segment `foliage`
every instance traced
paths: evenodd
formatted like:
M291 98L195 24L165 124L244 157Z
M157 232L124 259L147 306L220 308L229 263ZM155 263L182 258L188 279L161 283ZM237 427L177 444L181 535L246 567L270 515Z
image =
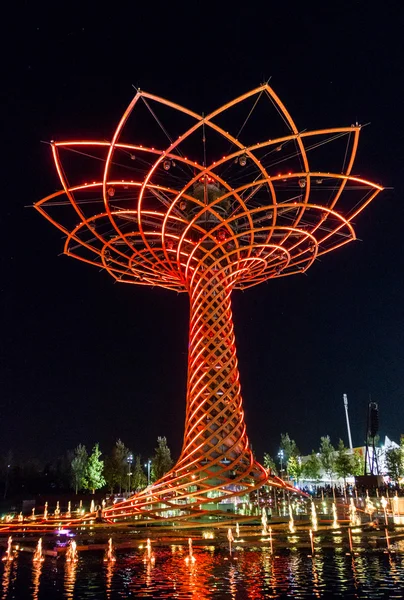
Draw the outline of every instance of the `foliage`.
M353 456L349 453L342 440L340 439L338 444L337 453L335 460L335 471L338 476L339 477L344 479L344 483L346 483L346 477L353 474L354 465L353 462Z
M106 483L111 495L112 493L113 495L116 484L116 475L114 462L112 454L105 457L104 466L104 476Z
M270 470L271 474L278 475L277 471L276 464L274 460L270 454L266 453L264 453L263 459L263 463L265 468Z
M296 458L299 454L299 450L297 446L295 441L291 439L288 433L282 434L281 435L280 450L284 451L283 452L283 459L286 465L290 457L294 457Z
M173 463L170 450L167 445L166 437L158 437L157 439L158 445L155 449L155 454L152 460L152 480L154 481L160 479L171 467Z
M387 472L389 476L394 482L398 483L400 478L404 476L404 467L403 452L401 447L397 448L390 448L385 451L385 456Z
M147 486L147 478L143 470L140 457L141 456L137 455L135 460L134 465L132 472L132 487L135 491L139 491Z
M319 452L320 452L320 461L323 468L326 474L331 480L335 472L335 449L331 443L329 435L323 436L319 439L321 440Z
M297 483L301 478L303 473L303 465L301 461L300 457L291 456L287 462L287 472L290 477Z
M86 477L87 471L88 456L87 451L85 445L79 444L74 451L73 457L71 460L71 476L72 484L76 494L77 494L79 490L85 489L87 486L87 481Z
M352 473L350 473L354 476L359 476L364 474L364 469L365 463L363 455L362 455L358 452L354 452L351 457L352 461Z
M129 450L119 438L114 447L110 456L106 457L105 464L105 470L104 474L108 486L112 493L117 486L120 494L125 483L128 483L128 466L127 459L129 455Z
M304 462L303 467L303 473L305 477L311 480L317 481L320 479L321 463L317 455L313 450L311 454L308 459Z
M96 489L98 489L104 486L106 482L103 476L104 462L100 459L101 453L98 442L93 447L92 453L89 457L87 462L86 477L86 487L94 494Z

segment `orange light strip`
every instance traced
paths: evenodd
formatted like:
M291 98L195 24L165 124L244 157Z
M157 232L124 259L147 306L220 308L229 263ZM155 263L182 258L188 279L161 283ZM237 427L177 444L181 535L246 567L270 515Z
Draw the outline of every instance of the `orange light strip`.
M155 95L138 91L121 118L110 142L84 140L51 143L54 162L63 190L48 196L35 205L36 209L65 235L64 253L83 262L103 268L118 282L157 286L188 293L190 298L190 325L185 430L181 454L175 466L155 484L129 499L104 511L108 520L135 517L166 520L166 511L176 510L175 520L206 515L202 506L250 494L266 483L294 491L292 486L271 475L254 459L246 432L231 305L232 292L236 289L245 289L267 280L304 272L321 256L356 239L352 220L383 190L382 186L352 174L360 133L360 126L331 128L300 132L286 108L272 89L265 83L204 116ZM127 123L142 98L186 115L192 122L191 126L165 148L155 148L122 142L121 138ZM287 135L246 145L236 136L224 130L216 121L227 111L254 97L274 104L289 129ZM85 147L105 156L102 181L70 185L62 164L61 153L76 149L80 155ZM333 140L345 135L349 139L343 173L324 172L311 168L309 150L324 142L309 144L312 137L329 136ZM204 127L231 145L232 153L206 165L183 156L181 151ZM290 142L300 159L300 170L283 174L275 172L264 156L280 150ZM136 181L119 178L115 169L125 168L118 160L126 154L139 154L152 163ZM350 210L338 211L339 200L352 188L368 194ZM63 195L72 208L74 223L60 222L52 215ZM244 179L227 180L224 174L243 158L250 164ZM193 171L186 181L183 175L163 179L167 161ZM320 190L323 180L330 183L332 194L322 194L327 200L311 199ZM103 211L95 214L88 202L103 202ZM294 185L299 191L292 195L288 192ZM88 199L92 190L100 197Z

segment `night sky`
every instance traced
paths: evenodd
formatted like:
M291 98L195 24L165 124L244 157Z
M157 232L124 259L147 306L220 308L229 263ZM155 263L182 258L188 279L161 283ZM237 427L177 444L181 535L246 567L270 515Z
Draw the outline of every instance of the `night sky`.
M381 432L397 440L404 431L404 341L403 162L404 20L398 4L358 2L326 3L320 8L304 3L294 13L287 2L276 8L273 2L216 3L111 3L105 13L101 3L17 5L16 12L3 27L2 144L2 223L1 276L0 453L12 449L16 456L50 459L81 442L91 447L97 440L106 452L119 436L134 452L152 453L158 435L166 435L175 458L180 451L184 421L188 322L188 297L164 290L114 284L108 274L61 255L62 235L29 206L59 187L49 147L40 140L88 138L108 139L134 93L133 84L201 112L207 112L268 79L301 129L372 122L362 131L355 173L393 188L382 193L356 221L359 241L322 258L305 275L279 279L232 296L243 394L249 438L260 459L264 451L277 452L280 433L288 431L305 454L318 447L320 436L329 434L336 445L340 436L347 442L342 393L348 393L354 446L363 443L368 396L379 403Z

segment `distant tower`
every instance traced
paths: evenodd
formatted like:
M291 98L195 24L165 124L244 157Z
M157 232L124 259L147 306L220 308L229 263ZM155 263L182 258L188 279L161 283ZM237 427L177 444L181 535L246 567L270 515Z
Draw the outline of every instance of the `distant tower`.
M353 447L351 434L349 418L348 411L348 403L347 394L343 394L343 399L345 411L347 427L349 446L351 452L353 451Z

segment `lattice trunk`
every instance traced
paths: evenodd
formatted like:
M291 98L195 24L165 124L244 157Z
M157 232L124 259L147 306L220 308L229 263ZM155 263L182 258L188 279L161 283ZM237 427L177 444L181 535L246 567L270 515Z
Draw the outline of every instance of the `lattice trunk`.
M170 472L152 486L151 491L145 490L127 502L119 505L120 511L113 509L109 511L110 516L117 516L123 509L129 512L142 512L147 510L149 515L164 516L164 511L180 506L183 511L187 509L193 514L203 512L202 505L229 497L242 495L262 486L268 479L267 472L254 460L247 437L243 411L231 307L232 279L206 268L199 277L195 277L190 287L190 327L186 413L184 440L180 458Z
M231 284L218 274L208 271L190 289L190 333L186 416L184 440L180 461L191 465L195 460L209 468L215 466L228 471L245 471L253 463L245 427L240 388L231 305Z

